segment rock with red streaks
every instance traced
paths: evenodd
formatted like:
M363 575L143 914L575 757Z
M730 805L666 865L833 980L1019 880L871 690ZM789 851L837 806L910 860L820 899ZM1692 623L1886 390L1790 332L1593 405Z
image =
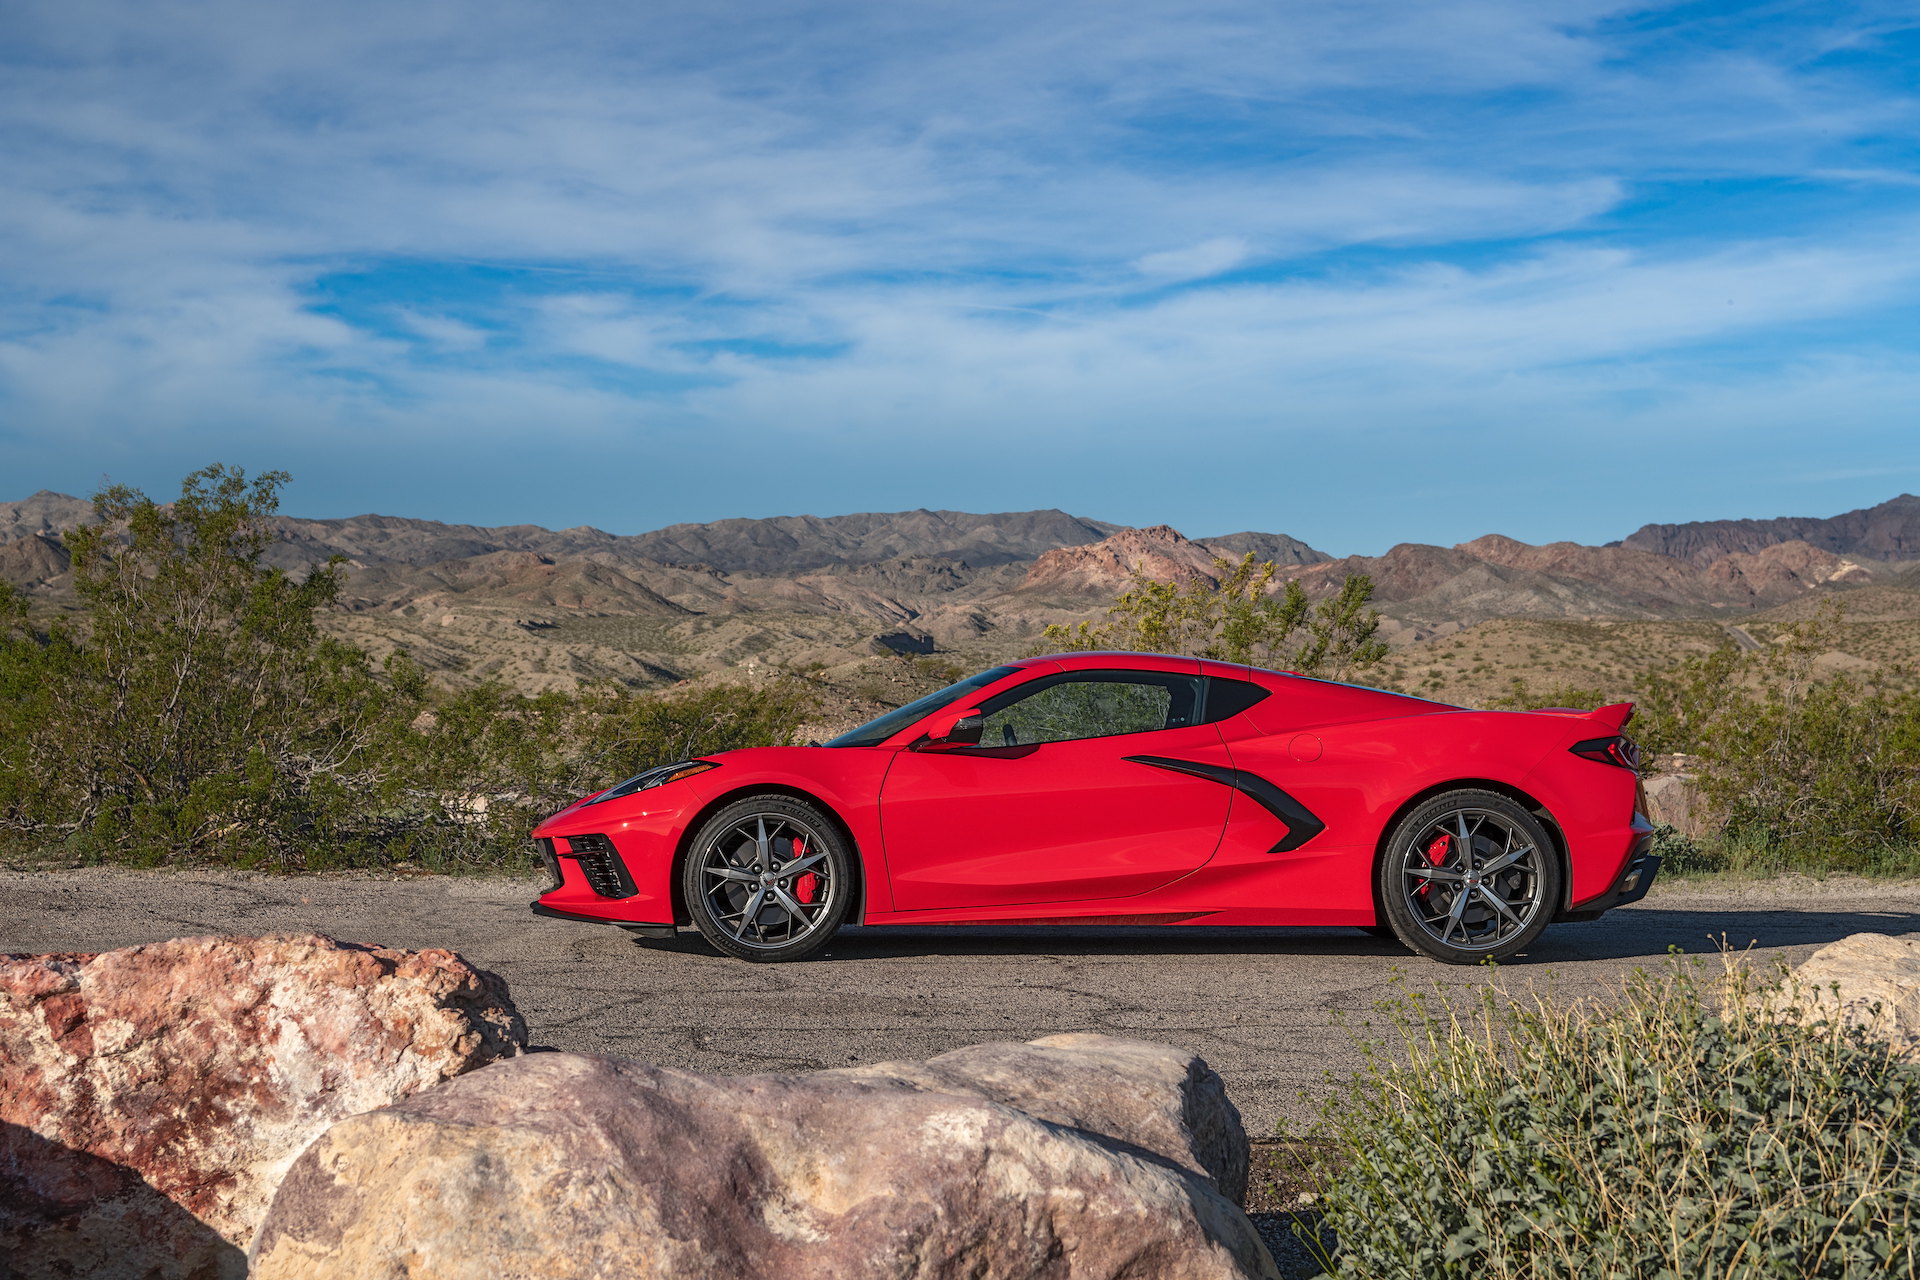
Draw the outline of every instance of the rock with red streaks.
M304 1148L338 1119L384 1106L524 1048L525 1030L502 981L445 950L402 951L346 944L310 936L185 938L92 955L12 955L0 958L0 1255L10 1276L214 1277L244 1275L244 1253L281 1177Z

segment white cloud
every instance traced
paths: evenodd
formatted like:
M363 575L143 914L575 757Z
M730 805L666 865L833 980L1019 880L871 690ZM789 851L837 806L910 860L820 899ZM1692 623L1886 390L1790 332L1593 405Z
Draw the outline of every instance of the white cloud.
M1235 237L1218 237L1184 248L1147 254L1135 260L1134 267L1141 275L1166 280L1200 279L1221 274L1244 262L1249 257L1249 247L1245 240Z

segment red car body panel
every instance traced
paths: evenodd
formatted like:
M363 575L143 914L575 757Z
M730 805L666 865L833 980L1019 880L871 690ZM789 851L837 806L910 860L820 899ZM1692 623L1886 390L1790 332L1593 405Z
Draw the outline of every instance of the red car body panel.
M1258 685L1268 696L1238 714L1204 724L1028 746L917 750L936 711L874 746L755 748L705 757L719 768L601 803L583 801L543 822L533 835L552 840L560 883L535 904L549 912L610 922L660 925L687 920L673 883L687 843L706 815L738 796L777 790L809 798L840 822L857 852L864 883L861 920L870 924L1082 921L1250 925L1373 925L1379 920L1373 885L1381 845L1397 816L1441 789L1479 786L1509 793L1535 809L1558 838L1568 874L1563 912L1608 902L1645 837L1634 771L1572 754L1575 743L1617 733L1631 708L1549 713L1471 711L1392 693L1217 662L1139 654L1069 654L1010 663L1011 673L942 709L967 709L1032 680L1065 671L1118 669L1204 675ZM631 880L632 895L608 898L590 882L568 839L605 835ZM1284 817L1273 807L1288 800L1308 816Z

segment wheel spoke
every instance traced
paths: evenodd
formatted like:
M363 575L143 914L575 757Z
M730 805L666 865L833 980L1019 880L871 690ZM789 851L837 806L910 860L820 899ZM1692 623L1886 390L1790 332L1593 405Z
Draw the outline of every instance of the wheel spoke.
M1450 941L1455 928L1460 928L1464 934L1463 914L1469 897L1468 893L1462 892L1457 894L1446 919L1447 923L1440 937L1443 943Z
M1481 885L1478 889L1482 897L1501 915L1517 929L1522 923L1519 917L1511 908L1507 902L1492 890L1489 886Z
M1490 876L1506 870L1534 851L1529 845L1514 850L1510 850L1487 862L1481 869L1482 876Z
M815 918L807 913L806 906L800 903L780 885L774 885L772 891L776 898L795 920L803 922L807 928L811 928ZM821 901L811 905L818 909L823 909L825 904Z
M705 874L729 881L757 884L758 878L755 874L723 865L718 867L710 866L704 868Z
M744 935L748 927L758 925L757 917L768 895L766 889L758 887L750 898L741 915L739 926L735 931L736 940L745 941Z
M784 864L780 869L783 875L793 875L801 873L825 861L827 854L815 854Z
M1474 865L1471 836L1466 813L1462 811L1456 815L1457 825L1457 837L1461 852L1463 869L1470 873Z
M1461 872L1446 868L1428 866L1414 867L1404 867L1405 874L1418 879L1449 883L1461 881L1464 877Z
M764 816L757 819L757 834L755 838L756 852L756 865L761 872L772 871L771 856L771 843Z

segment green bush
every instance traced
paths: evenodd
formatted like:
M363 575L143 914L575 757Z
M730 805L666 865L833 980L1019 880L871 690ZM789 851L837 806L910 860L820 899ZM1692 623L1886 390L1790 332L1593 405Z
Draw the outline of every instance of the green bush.
M391 778L374 751L395 699L363 652L321 634L315 619L337 592L336 566L324 566L298 581L262 562L283 473L269 473L249 483L243 473L215 466L188 477L178 501L165 507L126 487L111 487L94 498L102 523L68 533L76 591L86 610L81 624L34 631L16 606L0 643L0 686L15 694L0 704L0 736L11 744L0 780L0 826L38 836L54 835L83 856L117 851L150 862L222 849L235 859L282 856L297 843L335 838L363 795L380 792Z
M1788 627L1778 642L1755 654L1726 647L1653 678L1633 730L1649 752L1683 752L1720 829L1713 858L1750 869L1906 871L1920 870L1920 692L1896 683L1875 684L1847 675L1816 679L1814 659L1832 647L1842 608L1837 602L1821 620Z
M1349 575L1337 593L1312 605L1297 579L1290 579L1275 593L1276 565L1248 553L1238 562L1216 557L1214 579L1195 576L1184 582L1156 579L1136 570L1128 587L1108 609L1106 624L1048 625L1041 644L1062 650L1108 650L1188 655L1237 663L1263 665L1344 680L1375 666L1389 654L1388 646L1376 638L1380 615L1369 607L1374 587L1370 575Z
M1338 1275L1386 1280L1642 1277L1705 1280L1911 1275L1920 1263L1920 1073L1853 1029L1776 1021L1772 994L1734 964L1718 993L1687 963L1676 961L1660 974L1637 973L1615 999L1558 1007L1545 997L1517 1001L1488 992L1469 1012L1415 995L1391 1006L1399 1042L1369 1045L1367 1065L1326 1109L1327 1178L1318 1204L1340 1245L1327 1266Z
M409 785L386 856L409 856L429 867L511 864L526 859L526 833L540 819L580 797L656 764L743 747L790 743L813 707L813 695L798 681L778 680L759 686L717 685L639 694L617 686L592 686L575 693L547 692L530 698L492 682L442 699L431 713L432 724L417 724L395 751Z
M377 668L363 651L324 634L318 622L337 594L337 563L297 579L263 562L284 473L258 477L215 465L186 478L179 500L165 506L122 486L95 495L100 523L68 534L82 615L35 627L18 595L0 583L0 842L15 852L142 864L200 861L307 868L413 860L434 867L526 865L528 827L571 800L655 763L737 747L790 741L812 702L797 682L676 690L652 696L613 686L528 697L491 683L455 695L436 690L403 653Z

